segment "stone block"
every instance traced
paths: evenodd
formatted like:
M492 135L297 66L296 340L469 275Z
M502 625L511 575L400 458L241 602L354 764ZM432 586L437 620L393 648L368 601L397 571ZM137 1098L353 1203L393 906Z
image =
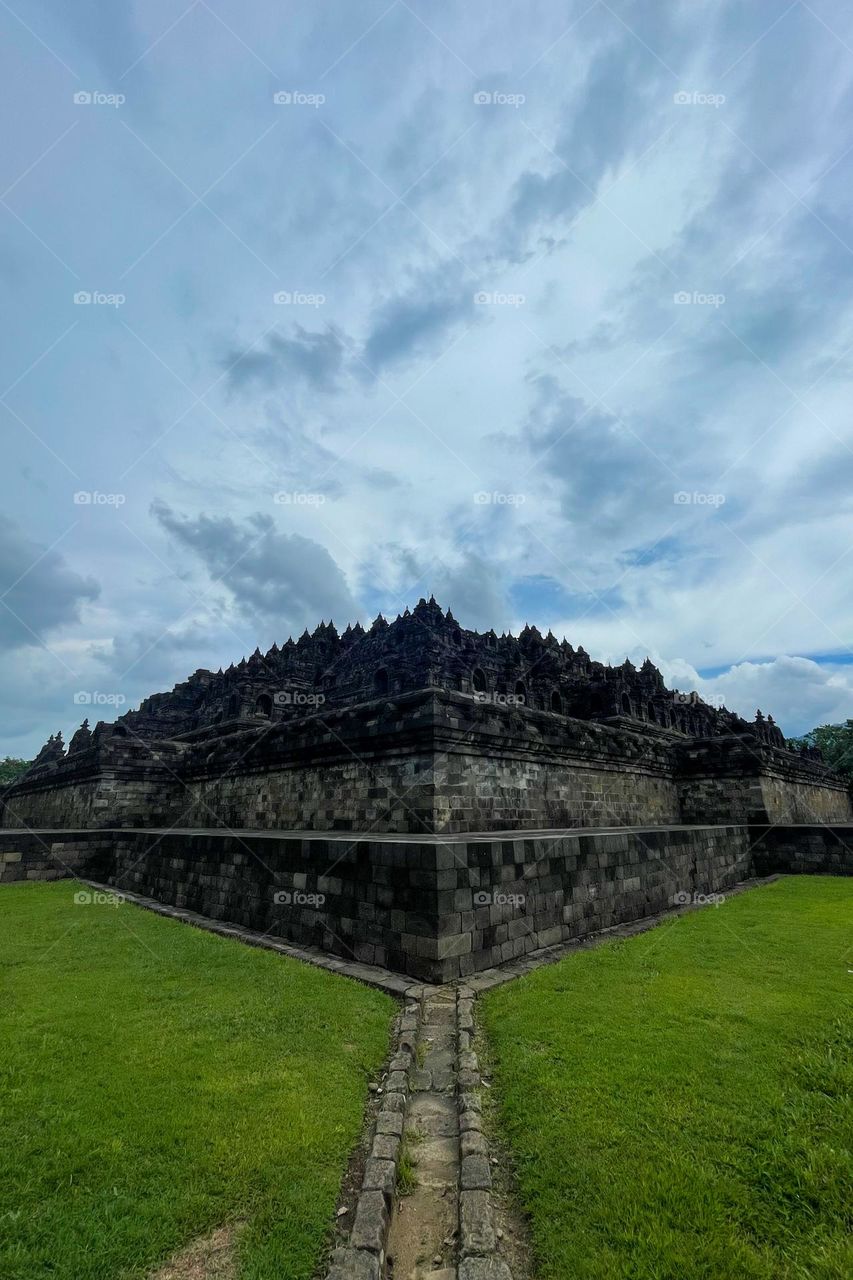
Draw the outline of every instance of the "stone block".
M362 1185L363 1190L374 1190L382 1192L387 1197L392 1197L394 1193L396 1176L396 1167L394 1161L375 1158L371 1156L366 1161L364 1177Z
M373 1140L371 1152L373 1158L381 1160L388 1160L395 1162L398 1155L400 1143L400 1136L391 1134L377 1133Z
M403 1125L403 1116L401 1112L388 1109L380 1112L377 1118L376 1129L377 1134L389 1135L399 1137L402 1135ZM391 1095L397 1097L400 1095Z
M336 1249L333 1254L330 1268L327 1274L326 1280L380 1280L380 1263L378 1257L362 1250L344 1247Z
M482 1190L461 1190L459 1196L460 1224L460 1251L463 1258L470 1255L481 1256L491 1254L496 1246L496 1240L490 1193Z
M481 1153L471 1153L462 1157L461 1165L460 1184L462 1191L487 1190L491 1188L492 1182L489 1161L486 1155Z
M470 1130L460 1134L460 1153L463 1160L468 1156L475 1155L488 1156L488 1145L485 1136L478 1130Z
M462 1259L458 1269L458 1280L513 1280L512 1274L508 1265L502 1258L494 1255L490 1257L477 1257L471 1256Z
M359 1198L353 1228L350 1239L351 1246L358 1250L363 1250L379 1256L383 1255L389 1220L388 1207L385 1195L380 1190L363 1190Z

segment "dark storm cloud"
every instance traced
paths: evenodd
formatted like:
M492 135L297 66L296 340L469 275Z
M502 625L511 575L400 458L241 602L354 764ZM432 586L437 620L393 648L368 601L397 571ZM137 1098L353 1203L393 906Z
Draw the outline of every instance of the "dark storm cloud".
M466 284L463 273L450 269L451 285L447 284L447 272L443 273L442 279L427 281L405 293L401 293L382 304L374 315L364 348L364 362L372 373L379 373L387 367L414 357L428 355L439 348L455 325L473 317L475 313L473 281Z
M645 421L625 421L562 390L553 378L544 376L536 380L537 403L528 420L526 436L535 465L549 474L556 486L563 513L576 529L594 527L600 537L631 545L665 519L671 519L674 493L682 488L679 475L671 467L662 442L656 439L651 424Z
M214 581L230 589L238 606L252 616L296 629L323 617L345 623L359 613L340 568L327 550L312 539L279 531L272 517L257 512L240 523L228 517L200 515L192 517L179 514L163 503L154 503L151 511L160 524L179 544L197 555Z
M61 0L42 0L43 7L55 13L57 19L68 27L76 41L93 57L102 72L113 85L144 54L147 44L141 37L133 18L134 6L121 0L76 0L72 6ZM139 74L144 74L140 66Z
M285 388L289 385L300 383L316 391L331 392L337 389L345 358L345 347L339 335L330 329L323 332L310 332L297 324L295 337L285 337L277 333L270 334L263 348L246 352L231 351L220 362L227 371L227 382L232 389L242 391L258 388L265 390Z
M8 517L0 516L0 648L11 649L41 644L44 635L62 626L79 620L82 605L97 598L100 588L92 578L81 576L70 568L60 552L50 550L31 540Z
M543 162L548 171L528 170L516 178L508 211L497 231L497 242L506 258L517 263L530 255L539 236L549 241L556 227L564 234L577 214L595 199L599 186L608 175L614 175L628 156L642 151L664 127L660 118L672 103L673 76L650 56L627 39L616 47L605 48L591 63L579 104L567 111L567 118L553 146L553 156L544 155Z

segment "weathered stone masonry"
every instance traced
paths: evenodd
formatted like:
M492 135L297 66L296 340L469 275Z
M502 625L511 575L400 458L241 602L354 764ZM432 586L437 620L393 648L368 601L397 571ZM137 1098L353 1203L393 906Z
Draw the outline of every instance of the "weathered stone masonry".
M521 957L541 947L577 939L721 891L750 876L778 871L853 872L853 826L748 828L742 825L482 836L408 838L330 835L176 831L0 832L1 881L77 875L258 931L430 981L448 981Z
M852 816L847 788L813 753L791 753L774 723L759 714L754 723L667 690L654 666L608 668L528 627L518 639L466 632L432 603L422 602L410 616L338 635L330 625L216 675L205 671L109 725L82 726L65 751L60 738L50 740L29 772L4 793L0 837L3 879L77 873L211 916L434 981L463 976L550 945L661 911L679 894L713 893L752 873L751 827L798 824L803 835L823 823L842 833ZM809 838L810 863L844 867L845 861ZM763 857L798 868L800 860L762 836Z

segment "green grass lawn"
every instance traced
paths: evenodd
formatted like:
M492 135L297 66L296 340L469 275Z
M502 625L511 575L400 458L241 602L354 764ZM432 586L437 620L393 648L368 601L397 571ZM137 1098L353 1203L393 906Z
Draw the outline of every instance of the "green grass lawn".
M223 1224L245 1222L237 1247L240 1280L308 1280L320 1257L347 1158L360 1132L368 1082L386 1053L395 1004L384 995L313 967L182 925L133 906L75 905L73 882L0 887L0 1275L5 1280L116 1280L144 1276L185 1244Z
M850 1090L853 1079L850 993L853 988L853 881L838 878L792 877L732 898L723 906L692 913L631 939L580 952L487 995L479 1008L493 1063L498 1122L510 1147L542 1280L848 1280L853 1274L853 1247L850 1242L853 1177Z

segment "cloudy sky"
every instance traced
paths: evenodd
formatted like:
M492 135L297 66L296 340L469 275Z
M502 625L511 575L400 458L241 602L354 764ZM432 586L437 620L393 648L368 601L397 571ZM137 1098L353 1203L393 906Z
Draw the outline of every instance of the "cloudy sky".
M330 616L338 623L396 613L432 592L468 626L516 629L530 620L612 661L651 655L678 688L695 687L751 717L758 704L791 733L853 714L853 433L849 422L853 365L853 12L833 1L528 0L480 6L455 0L316 0L311 5L258 0L2 0L4 132L0 260L5 299L0 368L4 468L0 532L1 754L31 755L54 730L113 715L202 666L216 668Z

